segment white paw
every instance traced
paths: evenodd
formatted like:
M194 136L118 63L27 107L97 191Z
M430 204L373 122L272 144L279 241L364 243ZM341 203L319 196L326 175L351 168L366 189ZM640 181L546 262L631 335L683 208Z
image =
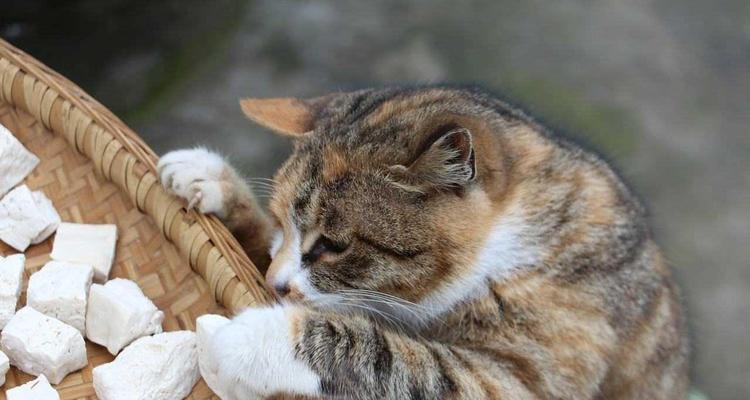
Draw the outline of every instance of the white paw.
M231 189L231 168L219 154L200 148L179 150L170 152L161 157L157 166L158 174L163 186L170 192L186 200L190 209L194 207L204 213L214 213L221 217L226 215L227 209L227 194Z
M262 398L278 393L291 393L314 396L320 393L320 377L303 362L295 358L291 322L295 318L299 318L299 308L288 306L271 307L248 309L233 319L231 323L220 328L212 338L209 347L212 368L217 384L221 386L226 397L231 399Z

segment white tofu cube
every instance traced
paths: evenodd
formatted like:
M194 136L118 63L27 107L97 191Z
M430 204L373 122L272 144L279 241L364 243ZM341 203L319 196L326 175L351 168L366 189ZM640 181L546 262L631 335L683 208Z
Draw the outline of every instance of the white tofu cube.
M10 367L9 360L9 358L1 350L0 353L0 386L1 386L5 383L6 375Z
M111 354L115 355L124 347L139 337L161 332L161 325L164 315L143 293L135 282L125 279L116 278L103 285L97 284L92 285L89 294L86 318L86 337L93 342L105 346Z
M3 330L0 336L0 347L10 359L10 363L26 373L37 376L43 374L54 384L58 384L69 373L87 366L87 357L84 339L76 329L53 318L47 316L27 306L17 312Z
M47 204L39 206L35 197L26 185L22 185L12 190L0 200L0 239L15 249L22 252L35 240L44 235L51 223Z
M63 222L59 224L50 257L55 260L91 265L94 269L94 281L102 283L108 279L115 255L117 235L117 225L101 224L80 224Z
M101 365L93 369L93 383L96 394L100 400L181 400L188 396L199 378L199 373L197 356L196 335L189 330L163 333L138 339L122 351L113 362Z
M57 319L79 330L80 334L85 334L85 317L87 306L87 299L93 276L93 268L88 265L54 261L50 261L30 277L27 290L27 305L46 315Z
M56 231L61 221L60 217L52 203L42 191L36 191L31 192L40 215L47 225L36 237L31 240L31 244L37 244L43 241Z
M0 124L0 198L12 188L23 180L39 163L39 159L25 148L11 133L7 128Z
M6 396L7 400L60 400L59 394L57 392L50 384L43 374L36 379L25 384L11 389L6 392Z
M22 286L25 257L23 254L16 254L4 258L0 255L0 330L2 330L15 313L17 302L21 292Z
M209 351L211 339L217 330L231 322L228 318L219 315L207 314L196 318L196 329L198 352L198 358L199 368L201 375L211 390L223 400L235 400L230 394L232 391L222 386L216 375L216 365L215 361L211 359Z

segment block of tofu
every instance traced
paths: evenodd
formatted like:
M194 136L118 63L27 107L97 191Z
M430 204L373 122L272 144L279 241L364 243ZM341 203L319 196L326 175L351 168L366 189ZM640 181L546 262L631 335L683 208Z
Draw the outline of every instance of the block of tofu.
M2 386L5 382L5 378L6 374L10 368L9 359L1 350L0 353L0 386Z
M11 133L7 128L0 124L0 197L7 193L8 191L22 181L39 163L39 159L25 148Z
M5 326L15 313L18 299L20 295L22 287L25 258L24 254L16 254L5 257L0 256L0 330L4 328Z
M114 260L117 236L117 225L105 224L87 224L67 223L63 222L59 224L50 257L55 260L91 265L94 269L94 281L102 283L107 281Z
M69 373L85 367L87 363L87 357L84 339L78 330L66 324L39 312L27 306L17 312L5 327L0 335L0 348L9 357L11 365L15 366L24 372L37 376L44 374L51 383L58 384Z
M6 396L7 400L60 400L59 394L57 392L50 384L43 374L36 379L25 384L11 389L6 392Z
M49 201L41 192L32 193L26 185L20 185L4 196L0 201L0 239L17 250L22 252L33 242L39 242L51 234L58 225L59 217Z
M87 308L87 299L93 276L93 268L88 265L56 261L50 261L30 277L27 290L27 305L46 315L57 319L79 330L80 334L85 334L85 316Z
M42 191L33 191L32 195L40 215L44 220L47 225L36 237L31 240L31 244L37 244L43 241L56 231L61 221L60 217L52 203Z
M86 337L93 342L106 347L111 354L115 355L124 347L139 337L162 332L161 325L164 315L140 289L136 283L126 279L116 278L103 285L93 284L90 289L86 316Z
M235 400L235 397L229 395L234 392L228 388L225 388L217 378L215 361L210 358L209 352L210 341L215 332L232 321L220 315L210 314L200 316L196 320L196 330L198 354L198 359L200 374L211 390L223 400Z
M96 394L100 400L148 400L152 399L173 400L181 400L188 396L199 377L199 372L197 356L196 333L189 331L176 331L163 333L138 339L122 351L113 362L101 365L93 369L93 383Z

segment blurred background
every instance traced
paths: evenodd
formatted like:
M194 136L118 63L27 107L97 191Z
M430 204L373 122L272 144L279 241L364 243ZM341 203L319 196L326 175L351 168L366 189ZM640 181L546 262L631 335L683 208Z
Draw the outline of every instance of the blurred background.
M712 399L750 399L750 124L750 0L586 0L380 1L358 2L329 1L171 0L3 0L0 15L0 36L36 57L81 86L127 122L158 152L202 143L227 154L248 175L269 177L290 152L289 143L245 121L236 102L242 96L316 96L332 91L395 83L424 82L478 83L507 96L555 128L581 138L605 153L647 202L655 230L684 290L694 350L693 386Z

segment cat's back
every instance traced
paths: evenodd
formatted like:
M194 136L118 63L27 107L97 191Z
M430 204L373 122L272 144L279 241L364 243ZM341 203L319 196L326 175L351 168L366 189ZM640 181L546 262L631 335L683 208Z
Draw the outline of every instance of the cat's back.
M515 139L528 144L519 154L539 157L525 166L519 186L534 194L526 197L525 207L537 208L534 215L537 237L549 255L543 261L544 267L531 272L527 283L518 283L520 288L531 282L538 287L534 292L514 289L512 281L498 287L498 293L508 293L521 304L528 301L546 309L542 315L568 315L570 325L587 326L599 340L580 344L581 337L554 324L538 324L539 329L549 329L549 336L582 350L580 357L586 357L585 349L595 352L603 350L607 341L611 341L607 353L608 366L606 376L601 378L598 397L604 399L663 399L684 398L688 385L688 342L680 295L669 266L652 236L645 208L629 186L606 160L595 152L532 122L518 126ZM570 366L575 370L575 358ZM507 142L515 140L512 134Z
M510 220L521 222L506 232L521 232L519 242L541 255L533 263L493 277L489 294L457 312L449 326L469 326L465 320L485 319L474 324L483 328L467 334L491 342L497 338L522 337L533 353L535 340L559 353L548 355L562 362L555 369L566 368L598 387L599 399L632 398L667 399L684 397L688 384L688 343L680 296L669 267L651 234L645 207L608 161L597 153L545 127L515 108L482 92L463 92L468 100L462 110L482 115L482 107L496 111L488 123L493 129L477 130L478 143L486 144L484 160L491 160L483 176L492 176L491 171L502 171L502 176L482 182L497 208L496 227ZM589 376L580 359L599 353L607 366L604 376ZM485 245L500 256L508 238L491 238L499 232L493 228ZM527 372L526 376L544 381L545 371ZM498 267L506 261L503 257L497 257ZM495 338L485 332L497 330Z

